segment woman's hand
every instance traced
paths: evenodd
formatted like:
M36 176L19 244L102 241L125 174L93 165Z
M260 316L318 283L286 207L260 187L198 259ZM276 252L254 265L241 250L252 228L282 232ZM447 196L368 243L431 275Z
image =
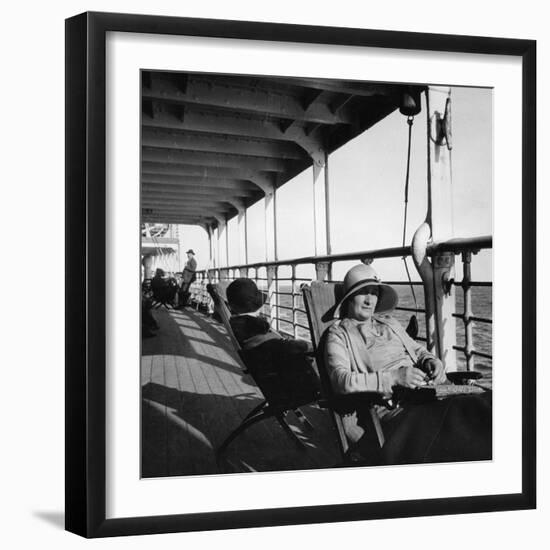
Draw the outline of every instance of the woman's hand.
M446 377L443 364L440 360L434 357L429 357L423 361L422 366L422 371L432 380L436 383L442 383L446 382Z
M416 367L410 366L406 367L401 367L393 371L394 377L394 385L402 386L408 388L416 388L420 386L425 385L425 379L426 375L423 371Z

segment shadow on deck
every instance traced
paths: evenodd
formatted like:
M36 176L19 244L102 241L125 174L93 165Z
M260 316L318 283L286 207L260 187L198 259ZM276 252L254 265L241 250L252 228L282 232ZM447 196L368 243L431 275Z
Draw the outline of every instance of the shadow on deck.
M292 429L304 443L303 448L292 441L275 419L268 419L250 428L230 445L223 464L217 465L214 453L228 434L237 426L250 410L263 400L260 392L250 376L244 374L239 360L231 347L230 341L223 327L208 316L190 309L180 311L160 309L154 313L160 327L156 337L143 339L141 372L142 394L142 477L155 477L257 471L297 470L332 467L340 461L337 440L328 414L314 406L302 407L302 411L313 426L313 430L304 428L292 412L286 417Z

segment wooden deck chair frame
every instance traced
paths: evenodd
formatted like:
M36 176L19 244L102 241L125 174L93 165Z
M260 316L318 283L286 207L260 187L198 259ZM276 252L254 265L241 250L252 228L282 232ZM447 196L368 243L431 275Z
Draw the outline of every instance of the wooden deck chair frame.
M155 310L163 306L167 309L174 309L173 301L177 292L177 287L172 286L171 287L172 283L170 283L164 287L159 288L155 289L151 286L151 295L153 303L152 306Z
M291 439L299 446L305 449L303 441L299 438L286 421L287 412L293 411L300 422L309 429L313 428L299 407L307 403L300 403L295 406L282 406L271 401L269 393L253 375L246 363L242 349L233 332L229 321L231 314L225 298L225 290L226 286L223 282L215 284L211 283L207 285L207 290L213 300L214 310L218 315L228 335L244 366L243 372L251 375L263 394L264 400L250 411L236 428L229 434L216 451L216 457L218 462L232 441L253 425L268 418L275 418Z
M375 405L386 404L377 392L362 392L346 395L336 395L332 388L324 360L324 345L326 330L334 321L333 315L334 307L338 300L343 294L343 285L339 283L313 282L309 284L305 284L301 287L310 330L311 338L315 353L323 395L318 405L329 410L338 436L338 441L344 464L355 464L361 461L365 461L365 457L357 457L350 449L350 445L345 432L342 418L344 414L349 413L360 407L367 407L369 412L367 419L370 423L368 436L372 438L373 444L373 452L371 457L367 457L366 461L370 464L377 464L381 458L381 450L385 442L384 434Z

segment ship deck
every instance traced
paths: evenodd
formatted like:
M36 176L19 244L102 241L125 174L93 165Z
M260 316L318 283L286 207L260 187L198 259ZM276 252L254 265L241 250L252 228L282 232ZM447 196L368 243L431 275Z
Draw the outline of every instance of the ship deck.
M154 315L160 327L155 336L143 339L141 372L142 394L142 477L156 477L260 471L282 471L324 468L336 466L340 460L336 434L328 413L314 405L303 407L302 411L313 427L305 427L292 412L287 415L288 424L304 445L299 445L283 429L275 419L269 418L253 426L232 442L220 463L216 464L215 451L229 434L254 407L262 402L262 395L252 378L243 372L243 367L233 349L223 326L207 315L189 308L181 310L154 309Z

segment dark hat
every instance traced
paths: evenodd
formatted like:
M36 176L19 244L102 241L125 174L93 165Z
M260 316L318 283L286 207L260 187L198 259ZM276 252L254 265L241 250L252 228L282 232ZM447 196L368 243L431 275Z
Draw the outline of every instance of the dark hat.
M194 253L193 249L188 249L190 250L186 251L186 254L192 253L191 254L195 255L195 251Z
M229 285L226 290L227 301L232 312L238 314L254 312L261 308L267 299L267 293L259 290L253 280L246 278L238 278Z

